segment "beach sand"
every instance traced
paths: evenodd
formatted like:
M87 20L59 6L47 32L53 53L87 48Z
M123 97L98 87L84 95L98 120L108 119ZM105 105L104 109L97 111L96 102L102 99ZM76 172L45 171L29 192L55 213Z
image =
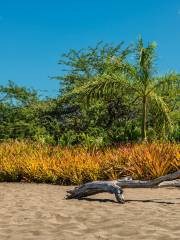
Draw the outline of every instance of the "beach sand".
M125 189L125 194L126 204L119 204L114 201L114 196L109 194L101 194L94 196L87 200L67 200L63 199L65 195L66 190L72 187L66 187L54 185L19 183L0 183L0 240L63 240L61 239L74 240L78 239L89 240L97 239L99 240L106 239L110 240L117 239L144 239L159 240L180 239L180 189Z

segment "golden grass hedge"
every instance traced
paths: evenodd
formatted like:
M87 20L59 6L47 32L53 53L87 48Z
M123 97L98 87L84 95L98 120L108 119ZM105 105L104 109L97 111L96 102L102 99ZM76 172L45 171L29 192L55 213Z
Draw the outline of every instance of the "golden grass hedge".
M151 179L180 169L180 145L173 143L158 143L144 144L124 145L114 148L109 148L93 152L89 152L81 147L71 148L62 148L59 146L51 146L34 142L20 141L12 141L8 142L0 143L0 181L20 181L62 184L78 184L90 181L99 180L107 180L116 179L129 175L136 179Z

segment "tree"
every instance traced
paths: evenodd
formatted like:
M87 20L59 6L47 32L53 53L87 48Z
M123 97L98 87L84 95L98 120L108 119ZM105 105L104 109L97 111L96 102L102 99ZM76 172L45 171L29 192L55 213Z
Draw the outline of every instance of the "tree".
M9 81L7 85L8 86L1 86L0 84L0 102L3 102L8 104L12 106L26 106L29 104L38 100L37 92L36 91L32 89L28 89L24 87L21 87L17 85L12 81Z
M51 129L50 128L50 124L52 124L51 120L47 121L47 115L50 115L50 108L53 109L53 104L51 100L40 100L36 91L31 89L26 89L28 88L18 86L14 82L10 81L6 86L0 86L0 140L12 138L17 139L22 139L27 138L43 142L47 141L48 142L53 142L53 137L51 137L49 133Z
M116 141L120 141L118 137L114 138L114 132L117 131L117 125L123 126L130 116L132 110L128 105L127 99L122 98L122 96L103 99L95 99L88 108L81 98L78 98L76 94L71 94L72 90L80 87L92 81L95 76L114 71L121 71L119 64L115 63L113 59L115 58L122 62L127 58L131 51L131 47L123 47L123 42L117 45L105 44L101 42L94 47L90 47L86 49L82 49L79 51L71 50L66 54L64 54L62 60L59 61L65 71L65 75L54 78L61 81L61 89L58 102L60 106L55 110L59 111L58 118L63 124L64 134L69 136L68 131L70 131L71 136L73 131L78 138L78 143L83 143L85 134L89 138L95 139L102 138L104 142L107 141L108 143ZM124 140L124 136L120 136L122 141Z
M147 123L149 106L153 104L156 108L156 110L160 116L165 128L166 127L172 128L172 121L170 113L171 110L164 96L162 91L160 91L161 87L167 85L172 89L176 88L180 79L180 75L174 73L170 73L163 76L156 76L155 66L155 54L156 44L153 42L144 47L143 39L140 37L134 49L135 59L135 63L130 64L128 61L122 61L122 59L116 56L110 58L106 69L109 70L98 74L85 84L79 87L75 88L71 91L70 95L77 94L81 99L85 99L87 103L92 102L96 99L100 99L115 96L125 96L125 98L132 98L131 104L139 103L141 106L141 137L143 141L147 141Z

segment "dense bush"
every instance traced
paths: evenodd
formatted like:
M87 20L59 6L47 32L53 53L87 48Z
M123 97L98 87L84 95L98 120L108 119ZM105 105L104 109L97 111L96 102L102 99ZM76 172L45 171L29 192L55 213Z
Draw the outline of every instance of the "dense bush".
M122 145L115 148L106 148L102 150L91 149L91 152L81 147L71 148L63 148L59 146L52 146L35 142L19 141L11 141L9 142L0 143L0 181L18 181L61 184L78 184L95 180L104 180L117 179L129 175L136 179L151 179L180 169L180 145L169 143L136 144L132 145Z

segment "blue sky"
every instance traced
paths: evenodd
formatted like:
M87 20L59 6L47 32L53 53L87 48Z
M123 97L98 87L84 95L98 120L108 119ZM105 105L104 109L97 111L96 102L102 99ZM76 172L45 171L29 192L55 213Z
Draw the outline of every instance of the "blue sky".
M37 89L42 90L41 95L55 96L59 87L59 82L53 80L49 80L48 76L54 76L62 73L61 68L57 63L62 53L66 52L71 48L79 49L89 46L93 46L100 40L111 43L117 43L123 40L127 44L131 43L137 40L139 34L141 34L145 41L156 41L158 45L158 66L161 73L171 70L175 70L180 72L180 0L78 0L4 0L0 0L0 84L6 84L8 80L13 80L18 84Z

